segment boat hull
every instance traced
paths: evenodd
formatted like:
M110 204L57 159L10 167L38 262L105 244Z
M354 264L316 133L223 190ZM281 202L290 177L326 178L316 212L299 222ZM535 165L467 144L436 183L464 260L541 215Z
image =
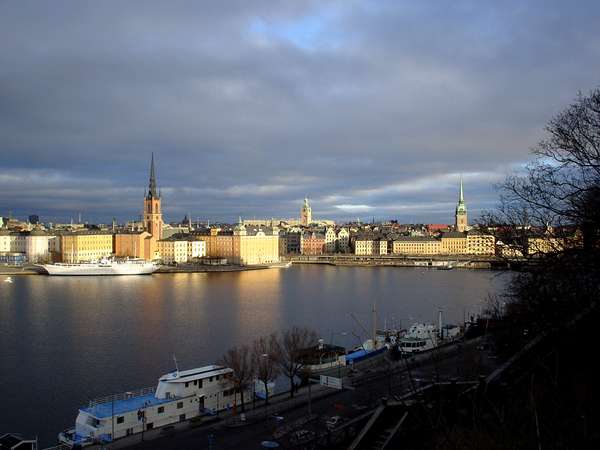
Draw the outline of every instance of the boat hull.
M56 265L50 264L41 266L50 276L104 276L127 275L149 275L155 272L158 268L155 264L149 263L134 264L118 263L107 265L96 265L92 264L86 265Z

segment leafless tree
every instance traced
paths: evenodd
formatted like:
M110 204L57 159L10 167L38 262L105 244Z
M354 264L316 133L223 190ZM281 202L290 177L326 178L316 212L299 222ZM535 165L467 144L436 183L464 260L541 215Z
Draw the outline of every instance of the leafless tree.
M273 333L268 336L259 337L253 342L252 351L252 358L256 373L256 378L263 383L265 390L265 403L268 404L269 397L268 384L274 381L279 373L277 362L278 343L276 334Z
M294 397L294 379L301 373L304 364L301 358L301 350L306 349L317 344L317 335L315 331L305 327L299 327L295 326L282 332L281 333L277 342L276 357L277 363L282 374L286 376L289 380L290 386L290 397Z
M542 234L548 236L550 228L554 237L564 238L566 234L572 235L573 227L581 231L583 247L589 249L597 247L599 241L600 205L600 89L593 89L587 97L580 93L574 103L553 118L546 127L546 137L531 151L536 158L524 169L524 173L509 176L500 187L501 201L499 209L488 217L488 225L492 223L507 225L503 230L513 236L500 236L514 245L523 245L523 235Z
M488 217L487 225L498 230L497 237L512 248L517 249L525 256L536 251L535 242L547 248L536 256L536 265L529 265L527 272L517 275L511 285L512 300L507 309L511 322L527 324L527 328L541 328L560 323L598 298L600 250L600 89L594 89L587 95L579 94L573 103L547 123L545 138L532 150L535 159L522 172L508 177L500 187L501 197L500 208Z
M256 368L250 347L246 345L243 345L239 347L233 347L225 353L219 362L222 365L233 369L231 380L234 386L235 391L240 393L241 407L243 412L245 409L245 399L244 394L254 379L256 371Z

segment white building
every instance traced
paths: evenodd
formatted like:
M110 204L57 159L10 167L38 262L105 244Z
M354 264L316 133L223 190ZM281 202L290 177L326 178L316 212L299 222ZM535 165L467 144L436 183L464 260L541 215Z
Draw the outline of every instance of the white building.
M337 248L337 237L333 227L328 227L325 234L325 252L331 254L335 253Z
M338 231L337 236L337 251L341 253L347 253L349 250L349 239L350 237L348 229L344 228L342 228Z
M168 264L191 262L195 258L200 258L206 256L206 243L200 240L196 240L192 238L178 238L173 236L169 238L160 240L158 242L159 250L163 263Z
M50 237L44 232L35 230L26 235L26 249L25 251L28 262L32 263L47 262L50 260L50 243L49 245Z

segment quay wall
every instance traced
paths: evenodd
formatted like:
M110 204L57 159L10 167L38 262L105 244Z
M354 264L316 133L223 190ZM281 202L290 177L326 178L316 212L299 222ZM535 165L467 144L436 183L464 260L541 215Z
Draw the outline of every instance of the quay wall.
M449 256L421 257L390 255L374 255L370 256L356 255L325 255L313 256L295 255L287 257L295 264L323 264L337 266L376 266L409 267L450 268L473 269L504 269L508 268L507 262L495 257L481 257L465 255Z

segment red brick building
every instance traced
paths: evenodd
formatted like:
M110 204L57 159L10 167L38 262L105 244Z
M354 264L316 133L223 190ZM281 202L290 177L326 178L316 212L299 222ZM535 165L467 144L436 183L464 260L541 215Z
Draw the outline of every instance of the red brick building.
M325 250L325 234L314 233L307 234L302 237L301 244L301 251L302 255L320 255L324 254Z

